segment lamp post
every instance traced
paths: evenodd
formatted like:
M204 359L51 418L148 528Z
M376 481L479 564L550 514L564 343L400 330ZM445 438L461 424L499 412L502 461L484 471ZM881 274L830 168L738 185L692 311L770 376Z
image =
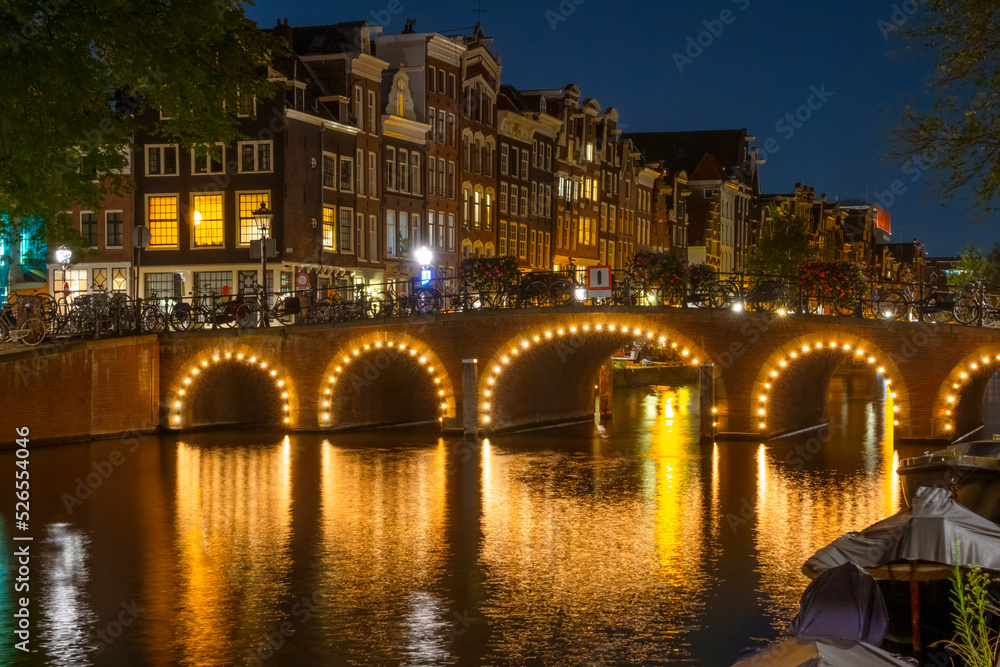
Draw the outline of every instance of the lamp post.
M414 257L421 268L420 275L420 284L424 285L430 282L430 276L429 267L433 260L433 254L429 247L419 247L414 252Z
M263 325L268 327L269 323L267 316L266 299L267 301L266 284L266 241L268 237L273 214L273 212L267 208L266 203L261 203L260 207L251 213L260 232L261 270L261 278L259 284L262 294L262 302L260 305L263 317Z
M65 296L66 286L66 273L72 258L72 250L65 246L59 246L55 252L55 261L61 265L62 273L62 279L64 296Z

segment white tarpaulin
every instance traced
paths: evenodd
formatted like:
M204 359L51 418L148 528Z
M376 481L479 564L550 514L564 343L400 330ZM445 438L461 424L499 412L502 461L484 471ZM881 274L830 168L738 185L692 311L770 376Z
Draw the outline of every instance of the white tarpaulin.
M813 577L846 562L851 562L870 571L888 564L903 561L918 561L980 568L1000 572L1000 527L954 501L947 489L921 487L914 496L910 507L857 533L847 533L817 552L807 560L803 569L807 575ZM905 568L872 574L879 578L909 579L942 578L950 576L949 569L931 566L922 576L918 571Z

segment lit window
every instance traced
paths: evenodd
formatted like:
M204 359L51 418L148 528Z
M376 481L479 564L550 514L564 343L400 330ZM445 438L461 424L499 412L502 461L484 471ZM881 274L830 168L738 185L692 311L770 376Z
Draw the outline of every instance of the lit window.
M153 248L176 247L178 242L177 237L178 209L177 196L150 196L147 200L147 223L151 238L149 246Z
M192 214L194 229L194 246L223 246L223 194L211 194L209 195L193 195L192 200Z
M260 240L260 232L252 213L262 205L269 206L269 194L265 192L241 193L238 196L239 220L239 244L248 244Z
M333 207L323 207L323 249L335 250L335 231L336 227L335 210Z

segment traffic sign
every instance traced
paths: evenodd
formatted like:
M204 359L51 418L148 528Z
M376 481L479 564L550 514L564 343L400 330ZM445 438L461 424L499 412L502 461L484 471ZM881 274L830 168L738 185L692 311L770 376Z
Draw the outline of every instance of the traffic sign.
M131 237L131 241L134 247L143 248L147 248L151 240L151 234L147 226L137 226L133 228L130 237Z
M308 274L304 273L298 273L296 277L296 286L301 289L308 288L310 284L310 280Z
M611 269L609 266L592 266L588 268L588 298L600 298L612 296Z

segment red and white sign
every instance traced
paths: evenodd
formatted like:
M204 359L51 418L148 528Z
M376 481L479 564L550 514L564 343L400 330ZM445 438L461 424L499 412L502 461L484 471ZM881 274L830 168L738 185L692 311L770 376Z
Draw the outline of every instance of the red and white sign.
M299 288L308 288L310 284L310 280L308 274L304 273L298 273L296 277L296 286Z
M611 272L611 267L607 266L592 266L588 268L588 297L593 298L600 298L612 296Z

